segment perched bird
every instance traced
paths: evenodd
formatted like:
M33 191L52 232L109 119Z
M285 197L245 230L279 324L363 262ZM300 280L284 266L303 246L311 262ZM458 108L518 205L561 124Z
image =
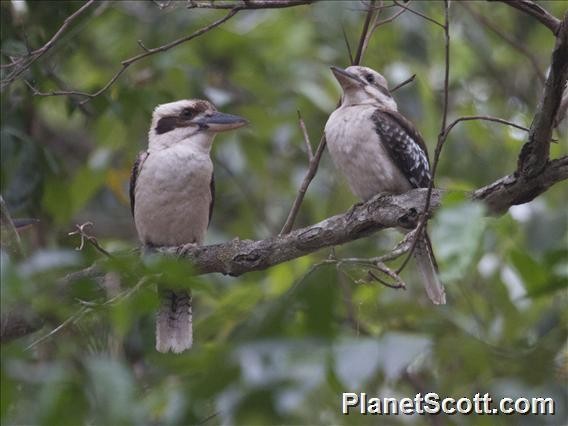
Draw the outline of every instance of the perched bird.
M422 138L411 122L398 112L396 103L388 89L387 82L383 76L370 68L359 66L351 66L346 69L331 67L333 73L343 89L341 104L330 116L325 127L325 134L330 154L336 167L344 174L353 193L364 201L381 192L402 193L414 188L428 187L431 178L427 150ZM425 230L416 245L414 255L423 279L428 296L436 304L445 304L444 288L438 278L436 263L428 235Z
M133 167L130 182L130 193L131 209L140 240L146 247L167 246L178 246L188 244L202 244L211 218L214 202L214 184L213 165L209 155L216 133L239 128L248 123L243 117L218 112L210 102L203 100L181 100L176 102L160 105L154 109L149 136L148 149L140 153ZM161 305L156 322L156 349L160 352L182 352L192 346L192 300L189 290L160 290Z

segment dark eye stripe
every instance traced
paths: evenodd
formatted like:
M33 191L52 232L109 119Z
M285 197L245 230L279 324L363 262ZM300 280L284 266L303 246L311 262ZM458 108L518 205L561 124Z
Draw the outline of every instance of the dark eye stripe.
M159 135L169 132L175 129L176 127L177 121L177 117L164 117L160 119L159 119L155 129L156 133Z

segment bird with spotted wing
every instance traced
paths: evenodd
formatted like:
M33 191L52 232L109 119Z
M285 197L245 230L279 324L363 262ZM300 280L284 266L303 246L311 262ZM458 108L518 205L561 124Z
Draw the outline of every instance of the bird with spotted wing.
M352 66L346 69L331 67L333 73L343 89L343 94L340 106L330 115L325 127L325 134L330 154L336 167L343 172L353 193L364 201L381 192L399 194L414 188L428 188L431 178L427 150L422 138L411 122L398 112L398 107L389 90L386 79L379 73L369 68L360 66ZM414 257L422 276L428 297L434 304L445 304L446 300L444 288L438 277L436 262L427 232L425 230L418 238L414 253Z

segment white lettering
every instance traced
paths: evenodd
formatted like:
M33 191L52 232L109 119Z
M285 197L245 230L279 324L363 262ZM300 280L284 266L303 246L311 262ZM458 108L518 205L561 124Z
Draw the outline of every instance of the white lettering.
M342 396L342 413L347 415L348 413L349 415L349 407L356 407L359 403L359 398L357 394L353 393L343 393Z
M440 400L439 396L435 393L427 393L424 398L424 400L426 404L425 409L426 413L431 414L438 414L440 411L440 404L439 400Z

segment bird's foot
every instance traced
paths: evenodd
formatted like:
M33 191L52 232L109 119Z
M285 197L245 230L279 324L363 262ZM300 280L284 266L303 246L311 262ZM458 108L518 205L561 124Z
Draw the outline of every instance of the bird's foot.
M176 252L176 253L178 257L182 257L192 252L197 248L198 244L194 243L187 243L177 247Z

